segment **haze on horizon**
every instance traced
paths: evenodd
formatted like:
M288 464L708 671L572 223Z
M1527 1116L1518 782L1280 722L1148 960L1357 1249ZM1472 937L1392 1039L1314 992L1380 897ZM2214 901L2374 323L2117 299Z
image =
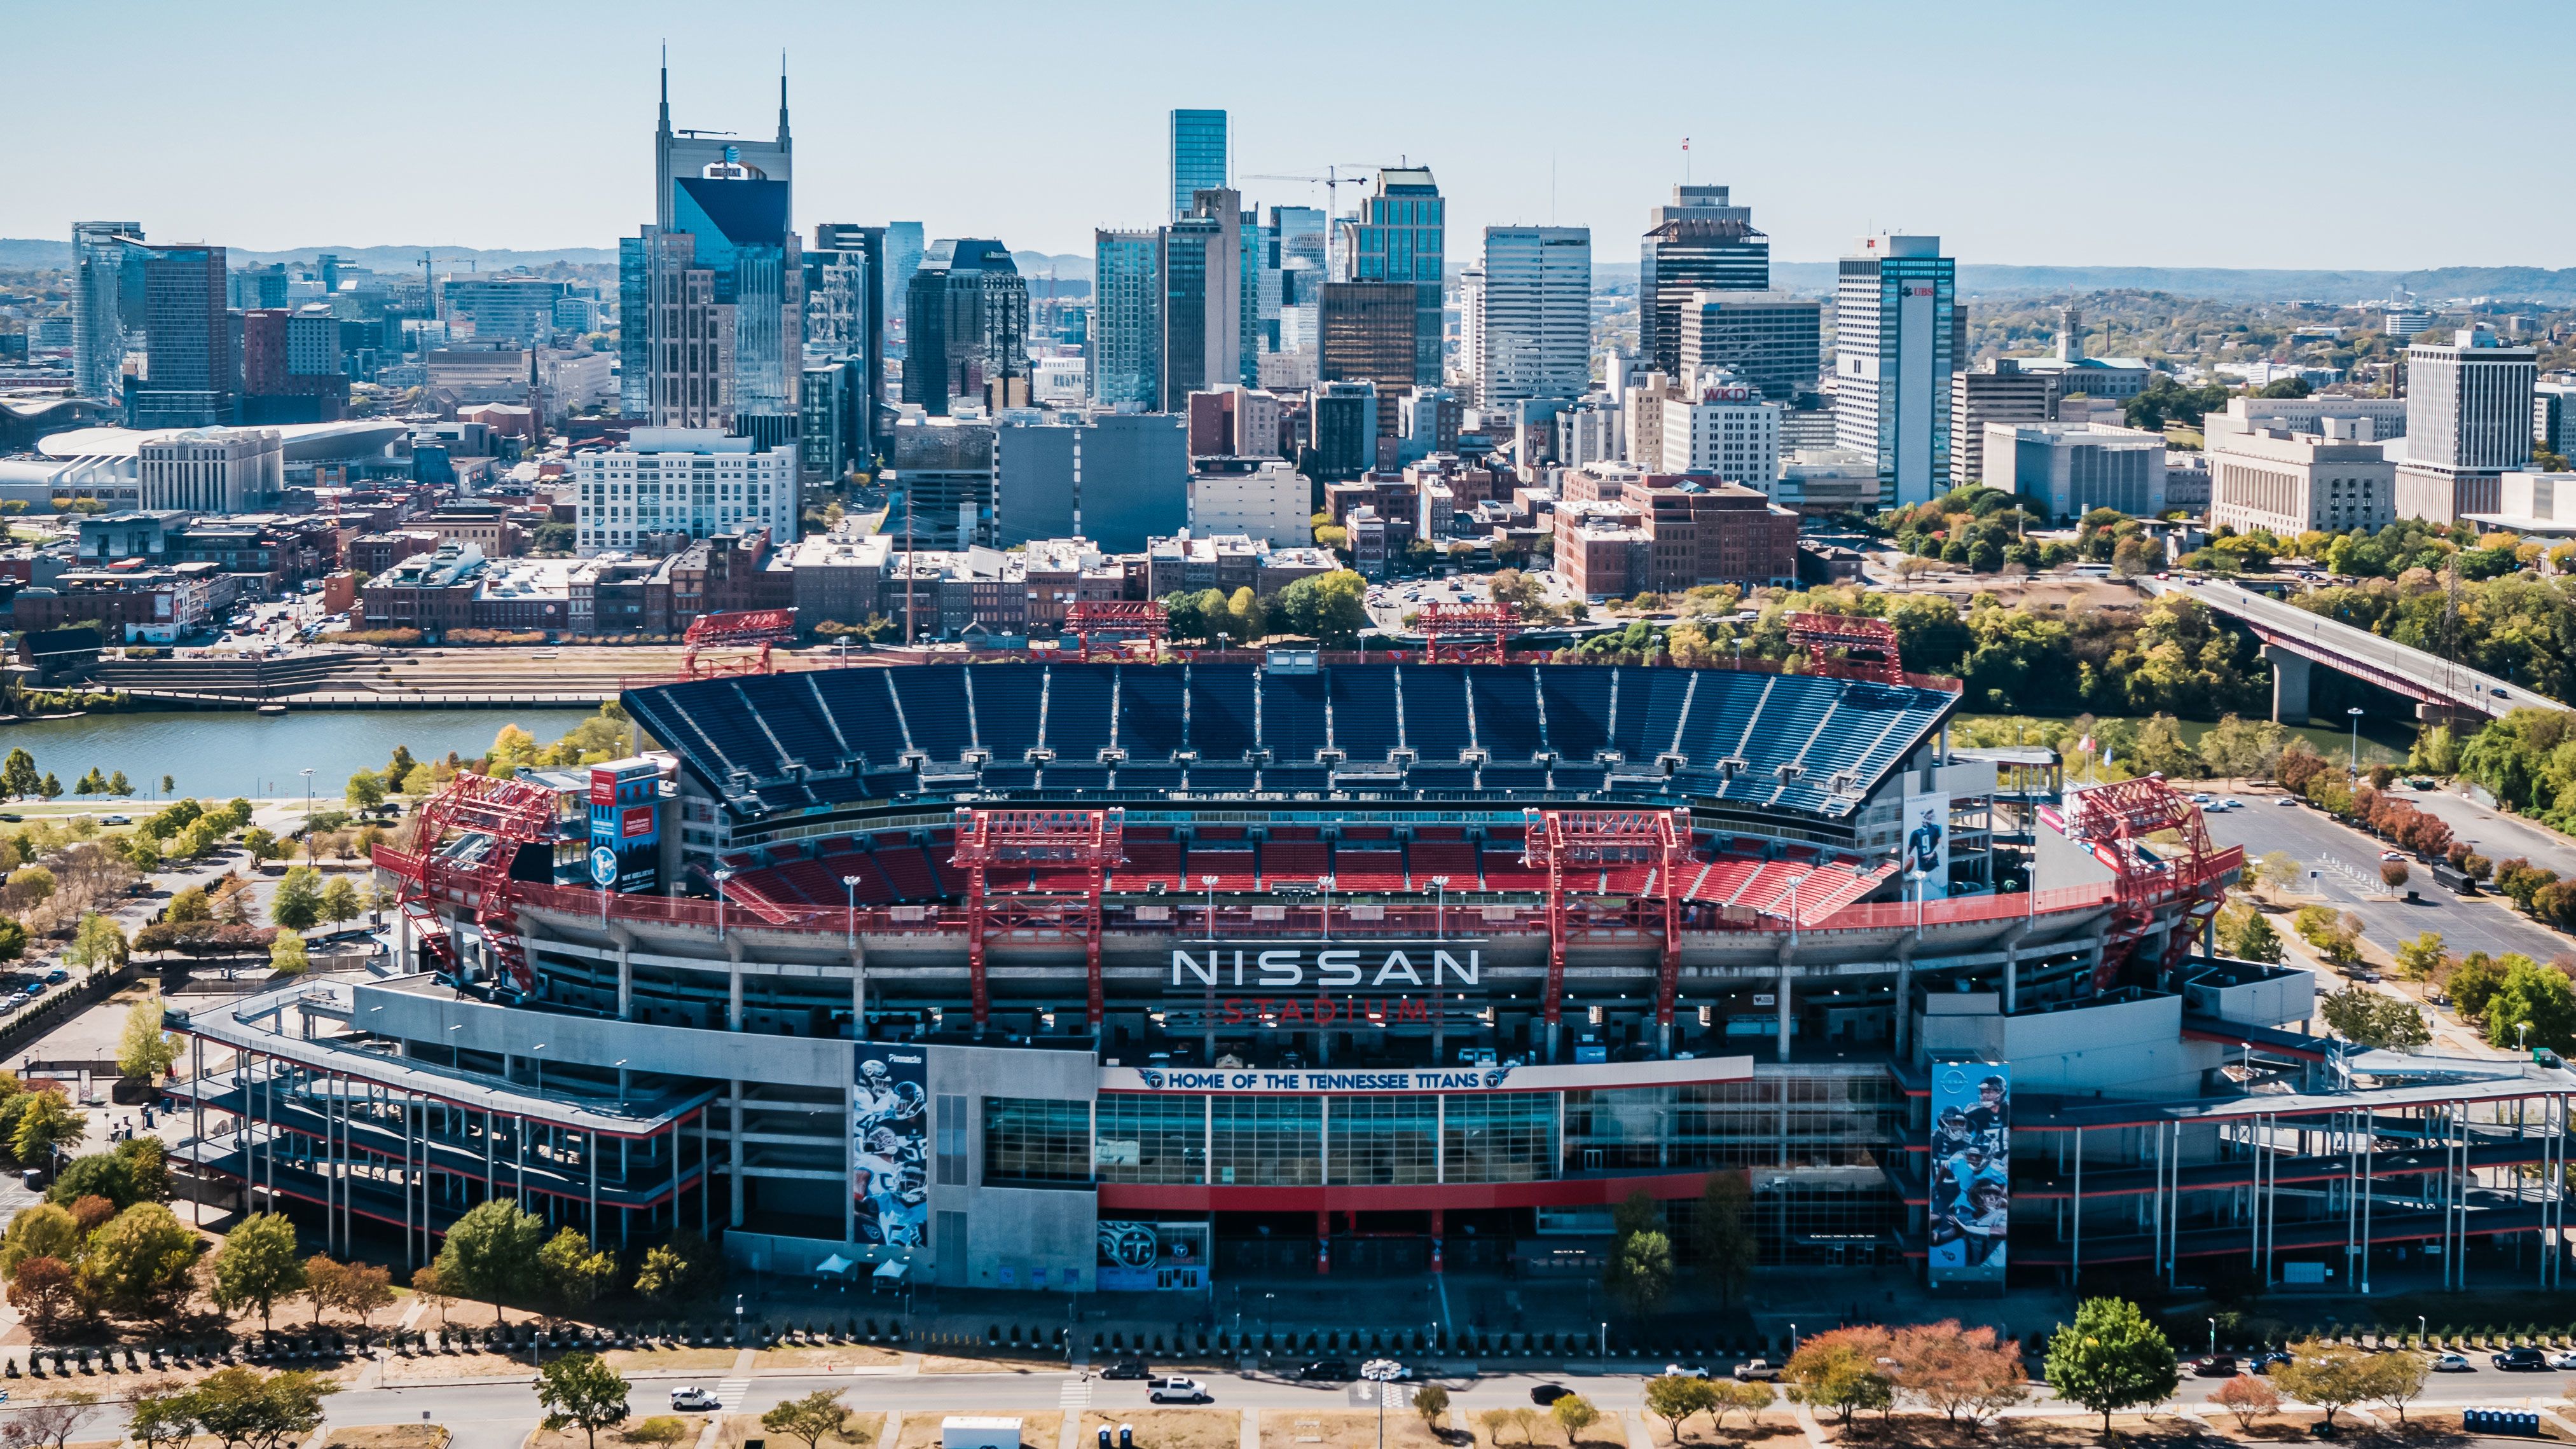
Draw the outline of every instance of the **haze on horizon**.
M788 51L799 225L918 218L933 236L993 236L1014 248L1087 255L1093 230L1163 220L1166 111L1177 105L1228 109L1238 184L1252 204L1323 204L1322 186L1251 177L1405 158L1432 167L1450 204L1450 252L1465 261L1488 223L1589 224L1603 262L1628 261L1648 208L1688 175L1731 186L1784 260L1824 260L1875 229L1933 231L1963 263L2349 269L2576 265L2576 198L2555 185L2534 82L2502 79L2503 62L2566 55L2576 11L2532 2L2427 10L2393 4L2171 5L2154 14L1992 3L1938 17L1893 5L1647 5L1602 23L1522 1L1403 8L1325 0L1269 16L1136 0L1080 10L1027 7L980 27L926 6L732 11L660 3L331 9L257 1L233 8L18 6L10 19L23 168L0 196L0 237L66 237L76 219L137 219L155 239L202 239L244 249L414 243L495 248L609 247L648 220L658 46L670 42L674 124L765 136L775 128L779 50Z

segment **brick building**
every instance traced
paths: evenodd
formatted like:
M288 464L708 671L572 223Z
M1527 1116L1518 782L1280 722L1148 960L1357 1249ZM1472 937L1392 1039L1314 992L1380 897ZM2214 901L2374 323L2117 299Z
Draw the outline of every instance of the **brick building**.
M1795 584L1798 516L1753 489L1689 477L1652 475L1625 489L1619 502L1565 502L1556 511L1554 568L1578 595L1592 599L1678 591L1702 585L1734 583L1748 588Z

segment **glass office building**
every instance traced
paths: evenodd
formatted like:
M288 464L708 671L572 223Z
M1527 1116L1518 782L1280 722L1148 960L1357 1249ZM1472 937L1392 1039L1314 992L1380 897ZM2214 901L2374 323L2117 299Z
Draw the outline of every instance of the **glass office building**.
M1408 283L1416 287L1413 383L1418 386L1437 386L1443 378L1443 280L1445 205L1428 167L1381 170L1378 193L1366 198L1359 218L1342 220L1349 281L1368 283Z
M1171 218L1177 220L1191 213L1195 192L1227 186L1227 113L1223 110L1175 109L1170 114L1170 176L1172 192Z

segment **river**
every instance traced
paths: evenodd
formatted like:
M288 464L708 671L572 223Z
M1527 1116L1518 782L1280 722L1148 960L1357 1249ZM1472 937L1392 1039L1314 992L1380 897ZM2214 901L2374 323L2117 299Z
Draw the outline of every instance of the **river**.
M469 758L485 754L502 727L514 723L549 744L596 711L534 708L525 710L321 710L266 717L249 711L99 712L73 718L0 725L0 750L23 747L33 755L39 771L51 771L68 788L93 766L108 776L123 771L141 799L157 796L162 775L175 776L175 793L198 797L296 797L306 792L301 770L311 769L315 795L336 798L357 769L382 769L398 744L425 761L452 751Z

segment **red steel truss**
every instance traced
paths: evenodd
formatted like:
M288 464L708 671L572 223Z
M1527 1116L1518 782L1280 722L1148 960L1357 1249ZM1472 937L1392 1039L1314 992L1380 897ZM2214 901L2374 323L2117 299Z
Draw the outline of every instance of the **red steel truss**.
M1069 604L1061 631L1074 634L1079 640L1079 658L1088 663L1093 657L1092 635L1097 634L1122 636L1118 644L1104 648L1104 654L1125 657L1124 639L1140 637L1157 647L1152 652L1159 654L1159 645L1169 635L1166 608L1159 602L1118 600L1083 600Z
M1518 628L1514 607L1504 604L1451 604L1434 602L1420 607L1414 625L1425 641L1425 656L1429 662L1506 662L1506 644ZM1463 646L1443 652L1443 639L1465 641Z
M990 1015L985 942L994 927L1077 929L1084 935L1086 958L1086 1023L1095 1033L1101 1028L1105 1007L1101 968L1103 897L1107 870L1123 862L1123 809L1033 809L1001 810L962 808L957 811L957 838L952 863L967 871L967 932L973 1024L980 1035ZM1020 889L996 898L988 875L997 868L1025 871L1082 871L1084 885L1078 893L1061 889Z
M1646 895L1661 907L1663 947L1656 1002L1656 1025L1668 1042L1677 986L1680 945L1679 907L1682 870L1692 840L1687 810L1568 811L1531 809L1524 811L1526 863L1549 870L1547 907L1550 951L1544 1019L1549 1031L1551 1054L1561 1014L1569 907L1568 871L1649 864L1653 872ZM1598 886L1576 883L1572 894L1599 896Z
M1815 673L1902 685L1906 683L1894 626L1881 619L1797 612L1786 619L1790 643L1806 645ZM1828 652L1836 647L1845 650L1845 657L1834 660Z
M797 631L795 608L707 613L693 619L684 635L685 650L679 682L737 674L765 674L772 671L772 650L776 644L793 641ZM701 662L701 650L712 648L747 647L757 645L756 655Z
M554 792L516 780L463 772L418 808L414 852L389 857L402 881L397 906L446 975L461 975L461 958L450 926L436 909L444 889L469 893L486 949L519 991L532 991L535 985L517 926L513 901L517 890L509 871L522 845L553 838ZM439 849L451 834L482 839L445 854Z
M2096 989L2107 989L2115 982L2120 955L2109 948L2136 942L2152 924L2158 903L2180 900L2185 910L2170 926L2159 974L2168 973L2187 956L2196 930L2223 902L2223 889L2211 864L2214 852L2200 808L2156 774L2069 791L2064 816L2068 833L2084 841L2115 873L2116 905L2112 930L2096 973ZM2180 841L2147 845L2147 837L2170 830Z

